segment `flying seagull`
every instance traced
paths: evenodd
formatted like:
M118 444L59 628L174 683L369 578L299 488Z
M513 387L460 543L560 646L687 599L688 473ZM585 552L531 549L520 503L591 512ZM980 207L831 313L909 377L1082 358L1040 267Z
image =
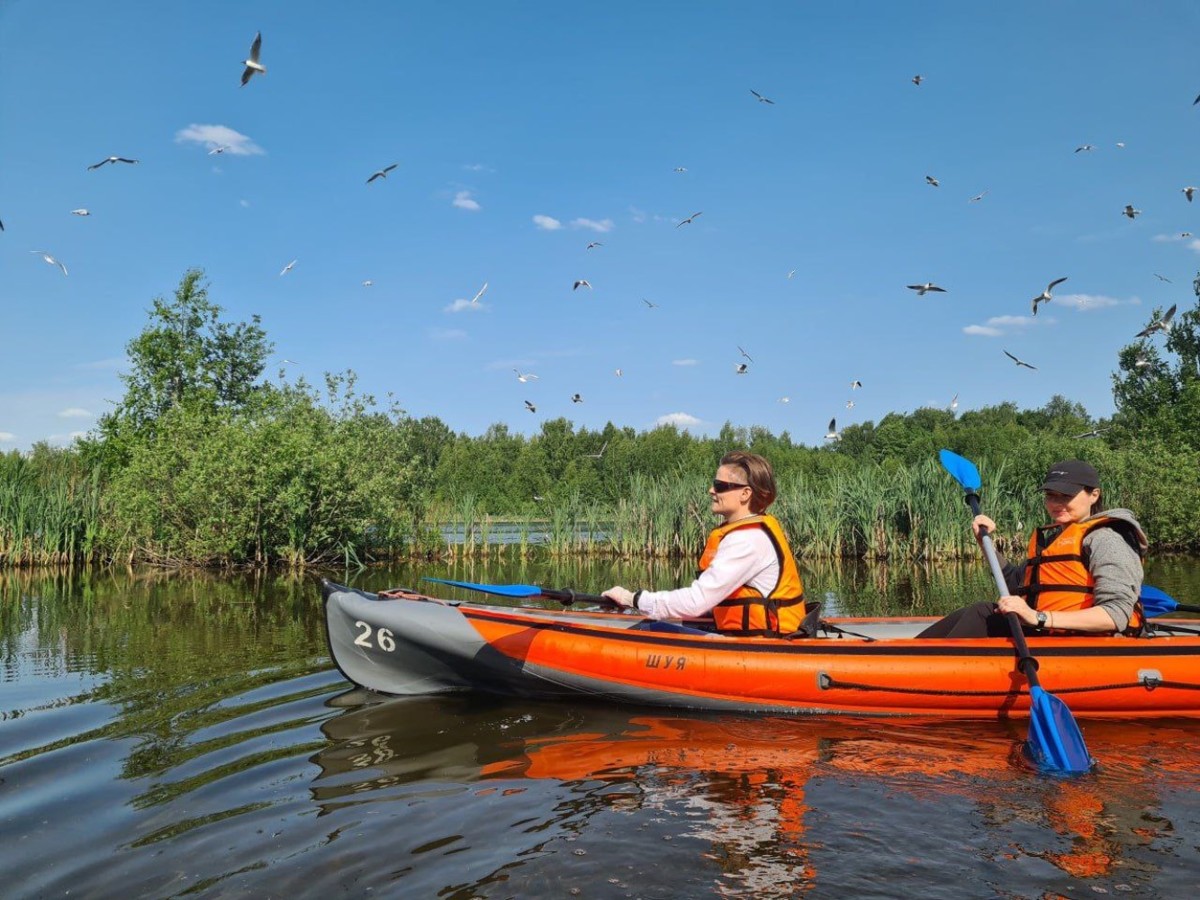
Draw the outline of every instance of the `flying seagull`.
M938 179L932 176L928 175L924 177L928 184L935 187L939 187L940 185Z
M82 217L86 217L91 215L89 210L85 208L80 208L69 211L74 215Z
M1074 439L1088 439L1097 437L1104 432L1110 430L1108 426L1102 428L1098 428L1079 434L1073 436Z
M63 263L59 261L46 251L40 250L33 250L32 252L40 255L47 264L58 266L62 271L64 276L68 275L67 269Z
M524 402L525 407L532 413L536 413L536 406L526 399Z
M853 409L855 405L855 401L852 399L846 401L846 409Z
M1003 350L1004 354L1009 358L1015 362L1018 367L1025 367L1035 371L1037 367L1021 360L1017 357L1013 355L1006 350Z
M840 440L840 434L837 430L836 425L836 418L832 418L829 423L827 432L824 436L824 440Z
M114 156L110 156L105 159L97 163L87 167L88 172L99 168L106 164L124 163L127 164L137 164L140 160Z
M1136 209L1131 205L1126 205L1123 210L1123 214L1132 220L1141 213L1141 210Z
M220 145L208 151L208 155L218 155L224 153L228 149L229 149L228 145Z
M957 410L958 404L958 399L959 395L957 392L952 399L949 405L949 409L953 412Z
M590 458L595 458L597 459L602 458L607 446L608 441L606 440L603 444L599 452L592 454L585 454L585 457Z
M369 279L362 282L362 286L367 287L369 287L373 285L373 281Z
M856 379L850 382L850 386L851 390L856 390L861 388L862 384L860 380Z
M249 58L243 61L245 68L241 77L241 86L245 86L254 74L265 74L267 70L264 65L260 65L259 58L262 41L261 32L258 32L251 46Z
M754 362L747 352L738 344L738 349L740 353L744 358L750 362Z
M968 202L977 202L983 199L983 197L990 191L986 190L970 198Z
M297 259L293 259L280 271L279 275L282 276L287 274L296 264L298 260Z
M677 173L686 173L688 168L684 167L675 167L673 171Z
M517 368L512 370L516 373L518 381L522 383L526 383L531 380L538 380L539 376L531 373L521 373Z
M1036 316L1039 304L1051 301L1053 288L1059 284L1067 280L1067 276L1051 281L1047 287L1040 295L1036 296L1032 299L1032 314Z
M585 249L590 250L594 248L603 246L602 242L595 241L588 243Z
M748 373L748 365L745 363L736 364L735 369L736 374L743 375Z
M2 221L0 221L0 232L4 231L4 227Z
M592 289L592 285L585 279L575 280L573 287L573 290L577 290L580 286L587 287L588 289Z
M614 371L615 376L618 377L622 377L623 373L623 372L621 368L616 368Z
M574 393L571 397L572 403L579 403L583 402L582 394L578 393Z
M1153 273L1155 277L1164 282L1169 283L1173 283L1170 279L1158 273Z
M946 290L930 282L928 283L907 285L907 288L916 291L919 296L923 296L928 292L946 292Z
M755 91L752 89L749 91L757 98L759 102L774 105L774 101L769 99Z
M1197 189L1195 186L1186 186L1181 189L1181 192L1183 192L1188 202L1192 202L1195 193Z
M484 294L488 288L488 282L485 281L483 285L472 299L471 302L472 304L476 304Z
M919 86L923 82L924 78L922 75L918 74L913 76L911 80L914 85Z
M702 215L702 210L701 212L697 212L677 223L676 228L680 227L683 225L691 223L694 219Z
M1161 331L1165 333L1170 330L1173 318L1178 304L1173 304L1163 316L1144 329L1135 336L1139 338L1147 337L1157 331Z
M792 279L796 273L796 269L792 269L787 273L787 277L788 279Z
M1079 146L1075 149L1074 153L1085 152L1089 152L1094 150L1094 146L1090 144L1086 144Z
M369 184L375 180L381 178L386 179L388 173L396 168L398 164L393 163L375 172L367 179L366 183Z
M784 396L779 398L778 402L785 404L790 403L790 396Z
M1197 95L1196 99L1193 102L1193 106L1200 104L1200 95Z
M658 308L658 304L652 302L645 298L642 298L642 302L646 304L648 308Z

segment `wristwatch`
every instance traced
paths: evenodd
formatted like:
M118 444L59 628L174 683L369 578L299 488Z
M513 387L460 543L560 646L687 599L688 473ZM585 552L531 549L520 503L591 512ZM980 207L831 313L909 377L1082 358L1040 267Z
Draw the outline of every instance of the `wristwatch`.
M1036 616L1036 630L1041 631L1045 628L1048 618L1047 613L1043 611L1037 611Z

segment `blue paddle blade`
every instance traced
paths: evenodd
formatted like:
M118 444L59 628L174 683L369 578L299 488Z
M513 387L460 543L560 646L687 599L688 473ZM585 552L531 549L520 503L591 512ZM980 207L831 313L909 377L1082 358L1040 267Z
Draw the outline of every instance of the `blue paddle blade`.
M1082 774L1091 770L1094 761L1087 749L1082 735L1068 707L1058 698L1048 693L1038 686L1030 684L1031 703L1027 750L1030 757L1039 770L1050 774L1069 775Z
M981 479L977 468L971 461L947 449L943 449L938 452L940 460L944 468L951 474L964 490L973 492L978 490L981 484Z
M1180 604L1162 590L1148 585L1143 585L1139 597L1146 617L1151 618L1173 612L1179 609Z
M542 595L542 588L530 585L491 585L428 577L424 577L423 580L501 596L516 597L529 597Z

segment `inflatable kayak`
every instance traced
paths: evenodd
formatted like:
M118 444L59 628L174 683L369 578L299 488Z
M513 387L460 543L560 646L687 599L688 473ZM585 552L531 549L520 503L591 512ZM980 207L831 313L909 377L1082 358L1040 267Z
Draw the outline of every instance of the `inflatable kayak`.
M1025 718L1029 712L1029 692L1010 638L914 640L932 618L810 618L815 625L808 635L777 639L729 637L610 611L513 607L447 600L404 589L374 594L325 581L322 587L330 653L337 668L354 684L385 694L406 695L462 690L536 698L590 698L662 707L784 714L910 715L967 718ZM1037 636L1029 639L1043 686L1068 700L1075 715L1085 717L1200 717L1200 629L1194 620L1161 623L1149 636Z

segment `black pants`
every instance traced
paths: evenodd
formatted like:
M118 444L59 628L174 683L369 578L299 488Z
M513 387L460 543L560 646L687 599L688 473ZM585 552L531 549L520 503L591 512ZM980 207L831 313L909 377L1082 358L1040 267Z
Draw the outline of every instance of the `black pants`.
M994 603L990 601L984 601L960 608L934 623L916 636L918 638L958 638L1007 637L1012 634L1010 626L1005 616L997 612Z

